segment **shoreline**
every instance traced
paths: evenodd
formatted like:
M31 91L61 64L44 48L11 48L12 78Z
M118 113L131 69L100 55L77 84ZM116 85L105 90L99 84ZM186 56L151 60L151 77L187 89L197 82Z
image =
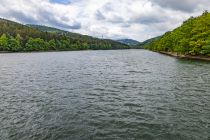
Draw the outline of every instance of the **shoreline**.
M195 56L189 55L179 54L175 52L171 52L159 51L152 51L154 52L169 56L174 57L180 59L184 59L199 60L206 61L210 61L210 57L206 56ZM55 50L39 51L22 51L16 52L4 51L0 51L0 54L9 53L38 53L53 52L67 52L72 51L70 52L83 51L94 51L96 50L91 50L87 49L89 50ZM115 50L133 50L131 49L112 49ZM139 50L143 50L141 49L136 49Z
M101 49L94 49L96 50L92 49L88 49L84 50L53 50L39 51L15 51L17 52L9 51L0 51L0 54L4 54L5 52L5 54L9 53L7 54L12 53L10 54L15 53L40 53L55 52L70 52L85 51L101 51L116 50L133 50L131 49L103 49L105 50ZM139 50L143 50L141 49L136 49Z
M180 54L173 52L169 52L162 51L158 52L158 53L169 56L175 57L181 59L186 59L199 60L206 61L210 61L210 57L206 56L196 56L188 55Z

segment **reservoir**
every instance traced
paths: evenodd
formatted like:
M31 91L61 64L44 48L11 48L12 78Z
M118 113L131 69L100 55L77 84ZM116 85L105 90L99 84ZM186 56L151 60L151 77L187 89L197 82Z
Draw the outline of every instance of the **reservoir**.
M0 54L0 139L3 140L76 140L92 140L96 139L111 140L120 140L124 139L129 140L134 140L138 139L147 140L206 140L210 139L210 62L178 59L145 50L112 50L110 51L85 51L63 52L29 53L4 53Z

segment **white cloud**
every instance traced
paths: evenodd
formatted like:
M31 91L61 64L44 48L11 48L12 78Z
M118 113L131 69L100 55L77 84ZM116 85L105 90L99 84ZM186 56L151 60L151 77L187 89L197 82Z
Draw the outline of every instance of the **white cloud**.
M71 0L66 2L63 0L61 4L49 1L51 0L18 0L12 1L4 0L0 0L0 15L1 17L13 20L24 23L40 24L44 25L53 26L67 30L97 37L105 36L103 37L108 38L116 39L123 38L132 38L141 41L155 36L160 35L169 30L171 30L182 23L184 19L185 20L191 16L193 16L201 14L203 10L210 9L208 5L210 5L209 0L139 0L105 0L101 1L97 0ZM60 0L53 0L58 1Z

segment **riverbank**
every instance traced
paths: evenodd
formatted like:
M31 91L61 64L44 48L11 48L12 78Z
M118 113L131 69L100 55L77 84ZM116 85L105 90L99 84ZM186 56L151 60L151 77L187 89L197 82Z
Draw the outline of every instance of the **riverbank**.
M129 48L127 49L90 49L76 50L48 50L34 51L0 51L0 55L2 53L38 53L53 52L67 52L72 51L70 52L81 51L102 51L117 50L133 50L135 49ZM140 50L141 49L137 49L135 50Z
M204 56L197 56L187 55L179 54L174 52L170 52L160 51L159 53L170 56L182 59L190 59L197 60L210 61L210 57Z

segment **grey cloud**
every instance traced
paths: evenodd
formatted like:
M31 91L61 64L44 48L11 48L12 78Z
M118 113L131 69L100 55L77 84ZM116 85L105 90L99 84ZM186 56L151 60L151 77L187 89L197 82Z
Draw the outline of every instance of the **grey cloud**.
M105 20L106 19L104 15L98 10L97 10L95 14L96 19L99 20Z
M64 5L72 3L72 0L48 0L52 3L55 3L64 4Z
M114 23L121 23L125 22L122 16L123 15L121 15L118 13L116 13L116 8L115 10L111 2L107 2L107 3L103 5L103 7L99 10L97 10L96 15L95 13L96 19L101 20L106 20L107 22ZM108 17L107 14L110 14Z
M33 17L29 15L24 13L23 11L13 10L9 10L4 16L8 18L14 18L18 21L20 21L27 24L46 24L52 26L53 26L64 29L80 29L81 27L81 23L74 21L70 24L68 24L69 19L66 17L61 17L57 19L56 18L53 14L47 11L40 9L39 9L37 13L36 12L38 19L34 19Z
M39 22L37 20L30 16L25 14L26 13L24 13L20 11L11 10L4 15L9 18L14 18L18 21L20 21L26 23L32 23L36 24Z
M80 29L81 27L81 23L75 21L74 23L70 25L65 23L61 23L60 21L53 18L48 18L48 22L52 24L51 25L61 28L68 29Z
M129 23L123 23L121 26L121 27L126 28L132 27L131 26L131 24Z
M98 11L96 11L95 16L97 20L105 20L111 23L121 23L125 22L123 18L117 15L113 15L112 17L106 17L106 16L102 14L102 11L101 13L98 9Z
M68 22L69 20L69 18L67 17L63 17L65 16L61 17L61 20L65 22Z
M146 15L145 16L141 16L138 18L133 20L135 21L132 22L137 23L148 25L153 24L165 22L163 21L165 20L160 17L154 16L147 15L149 16Z
M5 18L18 21L23 23L38 24L57 27L63 29L68 30L75 29L76 32L96 36L101 36L101 34L109 38L117 38L121 36L142 40L146 39L149 37L159 35L169 30L173 29L179 25L185 20L191 16L196 16L202 13L203 10L210 10L209 6L210 2L209 0L114 0L116 1L110 0L103 1L95 0L64 0L70 2L67 4L62 4L62 0L53 0L55 3L50 2L51 0L17 0L11 1L5 0L1 0L0 9L0 16ZM55 9L56 11L52 10Z
M81 27L81 23L74 21L71 25L66 23L69 21L67 17L62 17L58 19L56 19L56 17L52 14L49 12L44 10L40 10L39 12L40 18L42 21L46 21L44 22L52 25L50 26L54 26L65 29L80 29Z
M130 27L129 24L134 24L132 23L148 25L152 24L161 23L168 19L169 18L165 16L164 13L159 13L162 12L163 12L163 10L153 11L145 12L134 15L130 17L124 17L127 15L123 15L119 13L118 12L109 1L108 3L104 4L102 8L101 9L96 11L95 16L97 20L105 20L105 21L110 23L117 24L122 27ZM153 6L154 10L156 9ZM129 10L127 9L125 8L125 10Z
M195 11L198 5L198 1L196 0L148 0L164 8L170 8L170 9L182 11L187 12L191 12Z
M104 11L110 12L115 10L113 8L111 2L106 3L103 7Z
M109 22L114 23L121 23L125 22L123 18L117 15L112 15L114 16L106 20Z

